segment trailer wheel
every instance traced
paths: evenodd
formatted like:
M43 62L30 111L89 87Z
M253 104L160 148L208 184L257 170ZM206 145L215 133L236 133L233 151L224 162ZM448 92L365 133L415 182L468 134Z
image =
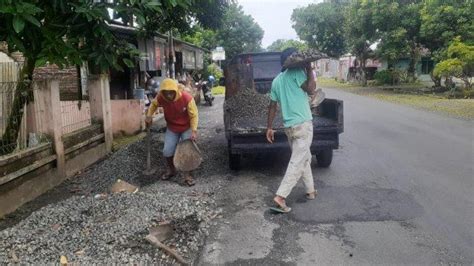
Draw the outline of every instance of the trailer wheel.
M329 150L324 150L316 154L317 163L319 167L323 167L324 168L329 167L332 161L333 155L333 150L331 149L327 149Z
M236 171L240 169L240 163L241 155L239 154L232 154L229 150L229 168Z

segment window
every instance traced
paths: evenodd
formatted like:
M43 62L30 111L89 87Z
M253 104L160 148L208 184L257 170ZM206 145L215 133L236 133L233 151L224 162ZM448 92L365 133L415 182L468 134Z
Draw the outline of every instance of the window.
M424 74L430 74L434 68L434 61L430 59L426 58L423 58L421 62L421 73Z

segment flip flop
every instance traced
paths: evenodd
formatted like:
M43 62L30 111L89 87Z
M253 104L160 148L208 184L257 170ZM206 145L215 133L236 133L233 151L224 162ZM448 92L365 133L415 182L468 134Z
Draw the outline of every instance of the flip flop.
M173 174L165 173L161 175L161 179L164 180L168 180L176 175L177 174Z
M291 211L291 208L286 206L285 207L277 206L275 207L270 207L270 210L277 213L287 213Z
M185 179L184 182L186 185L190 187L195 185L195 183L194 179Z

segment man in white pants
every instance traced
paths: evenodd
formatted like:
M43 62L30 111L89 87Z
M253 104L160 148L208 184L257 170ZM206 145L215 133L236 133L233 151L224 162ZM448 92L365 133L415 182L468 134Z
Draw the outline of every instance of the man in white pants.
M277 105L280 105L282 113L285 130L292 151L291 158L284 177L277 192L273 200L277 205L276 210L287 213L291 210L286 204L286 198L302 176L306 189L306 197L309 199L314 199L316 195L311 167L311 155L310 148L313 136L313 131L312 116L308 96L314 94L316 88L316 84L310 62L303 68L283 69L281 73L273 80L271 91L271 102L269 107L268 122L266 135L268 142L273 143L274 139L274 132L272 128L273 121L277 110ZM289 48L282 52L281 59L282 64L290 54L297 50L293 48Z

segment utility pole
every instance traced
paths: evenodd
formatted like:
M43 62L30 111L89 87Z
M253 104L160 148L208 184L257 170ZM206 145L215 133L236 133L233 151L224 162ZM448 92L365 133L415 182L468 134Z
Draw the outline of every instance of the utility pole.
M172 32L170 29L169 34L169 41L170 49L169 47L170 69L170 78L175 79L175 64L176 62L174 48L174 42L172 34Z

